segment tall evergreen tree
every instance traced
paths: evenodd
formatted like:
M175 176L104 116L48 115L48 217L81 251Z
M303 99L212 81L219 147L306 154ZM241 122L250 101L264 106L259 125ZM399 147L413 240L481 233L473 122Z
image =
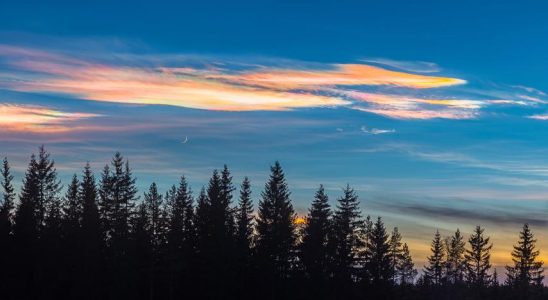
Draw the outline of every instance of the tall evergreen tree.
M468 241L470 248L466 250L465 258L466 260L466 279L469 284L478 287L484 287L490 283L490 277L488 272L491 267L490 260L490 252L492 245L489 237L484 237L484 229L477 225L474 231Z
M337 209L334 213L333 220L333 232L332 241L334 245L333 273L337 280L341 282L349 282L355 274L354 270L358 259L357 252L363 245L360 234L362 223L358 197L351 187L348 184L343 190L343 196L338 199Z
M293 260L295 241L296 241L294 220L295 214L290 198L290 192L280 163L276 161L272 167L270 177L261 195L262 199L259 203L257 221L257 241L256 248L257 254L261 261L261 266L266 272L266 274L271 274L276 277L287 277L291 268L291 264Z
M518 244L514 246L514 249L511 255L512 255L513 266L507 266L507 283L512 286L527 292L530 286L541 286L544 278L543 262L538 260L538 257L540 253L536 248L536 243L537 241L530 229L528 224L524 224L523 228L520 233Z
M11 175L10 166L7 159L8 158L4 158L2 163L1 176L1 180L0 185L2 189L2 196L0 204L0 244L7 245L12 228L13 212L15 205L14 203L15 199L15 194L13 184L12 186L13 176Z
M393 276L392 281L397 284L400 280L400 274L398 271L399 266L402 264L403 256L403 246L401 234L399 232L398 227L394 227L394 228L390 236L389 245L389 251L391 266L393 270Z
M446 245L447 253L445 268L446 268L446 278L447 282L454 284L463 282L467 266L465 256L465 244L463 236L461 234L458 228L454 235L448 240Z
M13 176L11 175L10 166L6 157L4 158L0 172L1 176L0 186L2 189L2 196L0 200L0 265L4 271L0 271L0 290L5 291L4 295L8 298L11 293L11 287L9 283L12 279L14 274L11 274L12 267L13 243L12 235L11 233L13 225L13 215L15 195L14 188L12 184Z
M88 292L79 296L85 299L97 299L101 293L100 289L104 287L97 275L102 270L101 265L105 264L102 258L102 251L104 247L98 205L98 195L96 181L91 169L90 164L86 163L83 172L78 196L82 204L81 219L81 229L82 249L81 258L82 268L81 285L83 290Z
M300 256L307 275L315 281L320 281L324 282L329 278L331 255L329 247L329 239L331 227L331 217L332 213L328 201L328 197L325 192L323 185L321 185L316 192L310 209L309 210L306 223L303 230Z
M253 229L253 206L251 196L251 184L247 176L245 177L241 185L238 206L236 213L236 231L237 253L241 256L243 260L241 263L248 264L249 262L251 252Z
M400 262L397 267L397 271L400 284L405 285L413 284L414 280L418 273L418 271L414 268L414 264L407 245L408 244L404 243L402 249L402 254Z
M425 276L428 281L435 285L441 285L444 273L444 261L445 255L444 246L439 232L437 230L431 245L431 255L427 258L428 262L428 266L425 266L424 271Z
M63 233L64 237L68 240L75 241L80 235L80 227L82 215L83 207L82 202L80 196L80 183L76 174L74 174L70 183L67 188L62 209L63 213Z
M38 158L36 162L36 167L38 190L38 200L35 207L35 213L38 219L38 225L40 229L44 227L48 213L55 215L60 208L59 193L62 187L58 179L54 161L50 158L50 154L45 150L44 146L40 146L39 151ZM50 219L57 217L55 216L50 216Z
M379 216L377 220L374 224L370 239L366 247L367 255L369 259L365 267L370 275L372 284L377 287L385 287L392 282L394 271L390 249L390 245L389 236L384 225L381 218Z

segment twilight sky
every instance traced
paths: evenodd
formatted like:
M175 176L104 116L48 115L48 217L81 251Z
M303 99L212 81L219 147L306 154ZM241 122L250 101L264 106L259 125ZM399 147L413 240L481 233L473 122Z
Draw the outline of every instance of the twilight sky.
M64 182L88 160L97 172L119 150L130 160L142 190L155 180L163 191L185 173L196 191L205 183L212 170L228 163L238 183L246 174L253 180L255 202L267 177L269 164L279 159L285 169L297 211L304 214L319 183L324 183L332 200L339 196L341 187L348 183L358 190L365 214L382 215L389 226L398 226L410 246L417 266L421 268L436 228L447 236L458 227L467 234L477 224L483 225L495 244L493 259L498 268L506 263L522 223L528 222L539 239L542 257L548 261L548 99L548 39L548 24L545 19L546 3L520 0L519 6L508 3L468 1L314 1L203 1L199 3L134 1L128 2L97 1L87 5L77 1L1 1L0 6L0 155L9 157L19 184L30 154L42 143L52 152Z

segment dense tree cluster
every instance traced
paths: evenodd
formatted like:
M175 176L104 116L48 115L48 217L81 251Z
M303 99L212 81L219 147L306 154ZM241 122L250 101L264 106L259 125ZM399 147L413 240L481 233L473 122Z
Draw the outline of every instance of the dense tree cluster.
M490 263L491 243L483 228L477 226L467 241L458 229L453 235L444 239L438 231L434 236L426 265L420 273L415 267L408 248L397 227L389 232L380 217L375 220L362 215L357 194L348 184L332 208L323 186L319 186L305 220L298 223L283 169L276 161L254 211L250 180L245 177L238 191L227 165L220 171L214 170L208 183L195 195L183 175L178 182L162 194L154 182L140 198L129 162L118 152L97 179L87 163L81 175L74 174L61 196L62 189L54 162L42 146L37 156L32 154L17 198L8 160L4 158L1 169L0 232L0 299L304 299L546 299L548 295L543 285L543 268L531 229L525 224L512 254L513 264L506 267L507 281L501 285Z

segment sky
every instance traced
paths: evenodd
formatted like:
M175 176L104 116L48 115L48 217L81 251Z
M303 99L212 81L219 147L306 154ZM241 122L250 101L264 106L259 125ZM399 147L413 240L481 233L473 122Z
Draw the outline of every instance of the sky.
M501 274L523 223L529 223L537 237L543 260L548 261L548 59L548 24L544 17L548 4L537 1L235 1L173 1L92 1L1 1L0 6L0 155L10 159L19 185L29 157L42 143L51 152L64 183L88 161L98 173L117 150L130 160L142 192L154 180L163 192L185 174L196 192L206 183L213 169L228 165L238 183L245 175L251 178L257 203L272 163L278 159L284 168L297 212L304 215L319 184L325 185L333 205L347 183L359 194L364 215L382 216L388 227L398 226L419 268L423 265L436 229L447 237L458 228L468 235L476 225L482 225L494 244L492 260Z

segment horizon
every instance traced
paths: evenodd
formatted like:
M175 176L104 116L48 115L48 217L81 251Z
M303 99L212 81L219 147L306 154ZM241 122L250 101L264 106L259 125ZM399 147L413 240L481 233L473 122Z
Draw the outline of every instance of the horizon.
M6 1L0 5L0 156L10 160L18 192L30 156L43 144L55 160L60 177L65 187L73 173L79 174L88 160L96 176L117 150L129 160L136 177L140 195L155 181L163 194L184 173L196 194L214 170L228 164L238 186L245 175L251 178L255 208L274 161L280 161L287 176L294 208L301 217L306 214L318 185L324 184L332 205L347 183L357 191L364 215L381 216L389 228L398 227L409 247L417 268L423 268L435 230L448 237L458 228L467 236L477 224L483 226L493 242L492 261L502 277L522 225L529 222L536 237L541 260L548 261L548 89L547 71L548 31L543 14L548 5L526 1L521 4L423 1L415 3L365 3L350 1L337 5L328 2L284 1L213 3L96 3L88 5L67 2L22 4Z

